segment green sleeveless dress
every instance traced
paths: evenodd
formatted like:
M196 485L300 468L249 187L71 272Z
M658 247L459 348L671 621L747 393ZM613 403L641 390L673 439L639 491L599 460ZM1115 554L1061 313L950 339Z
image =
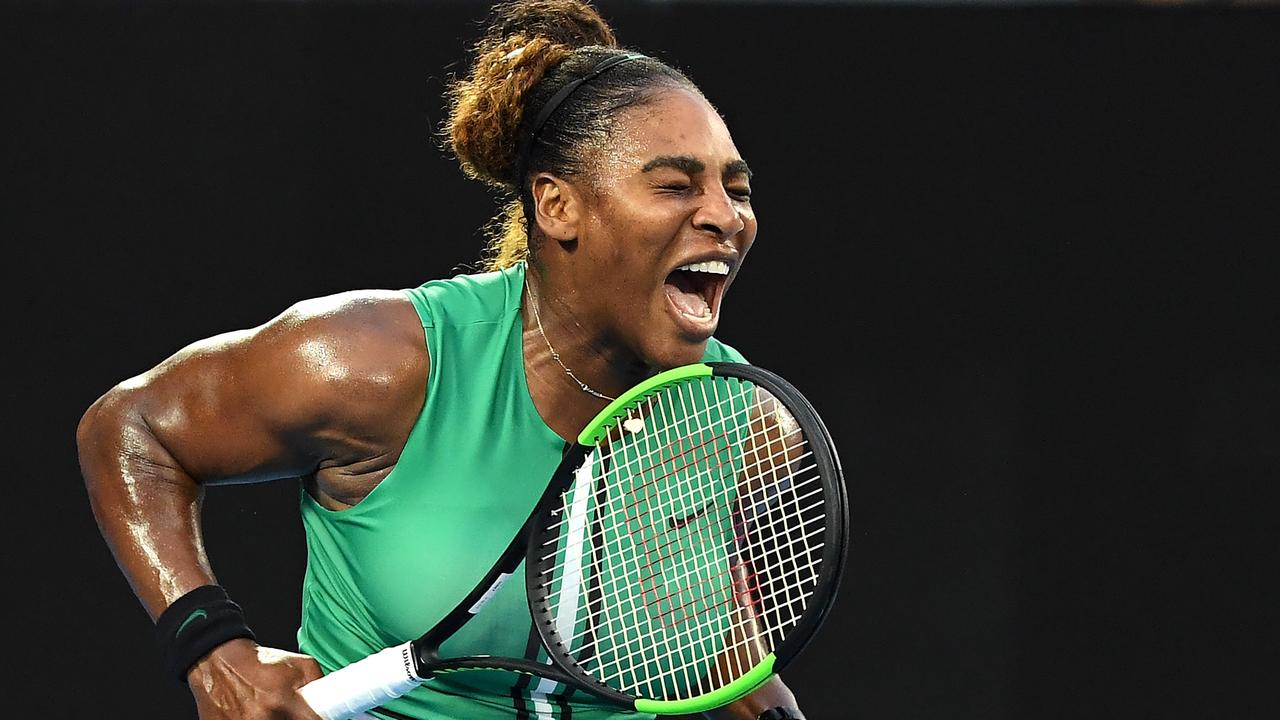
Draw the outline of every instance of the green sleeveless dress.
M308 553L298 645L329 673L378 650L418 637L447 614L482 577L510 541L542 493L565 448L565 442L543 422L530 397L524 371L520 309L525 267L521 264L502 271L430 282L405 292L421 318L431 363L425 402L395 468L360 504L340 512L325 509L303 490L301 508ZM491 720L516 718L597 720L653 717L625 710L556 683L498 670L451 673L431 680L374 714L389 718ZM486 654L546 660L529 619L523 582L507 582L482 612L441 647L443 656ZM707 361L745 361L736 351L712 338L703 359Z

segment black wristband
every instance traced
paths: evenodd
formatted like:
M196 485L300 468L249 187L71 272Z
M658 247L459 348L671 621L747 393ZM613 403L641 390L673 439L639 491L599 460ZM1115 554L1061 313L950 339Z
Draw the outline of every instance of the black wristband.
M193 665L214 648L230 640L240 638L257 639L246 623L240 606L231 601L223 588L216 585L206 585L194 589L173 602L158 618L155 629L164 668L181 683L187 683L187 673Z

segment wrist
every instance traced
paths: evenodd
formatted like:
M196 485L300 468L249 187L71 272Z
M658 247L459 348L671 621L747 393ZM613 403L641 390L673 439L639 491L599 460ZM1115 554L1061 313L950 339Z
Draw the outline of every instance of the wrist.
M257 658L258 645L254 640L247 638L233 638L213 648L194 663L187 672L186 678L189 685L203 685L207 679L241 663L247 658Z
M223 588L215 585L206 585L191 591L172 603L156 621L156 636L164 666L171 676L180 682L187 682L190 671L213 651L228 642L239 639L255 640L255 636L246 624L240 607L230 600Z

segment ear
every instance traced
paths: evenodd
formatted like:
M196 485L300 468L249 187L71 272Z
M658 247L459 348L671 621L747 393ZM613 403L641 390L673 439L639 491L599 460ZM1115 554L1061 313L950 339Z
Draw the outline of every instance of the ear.
M583 213L582 197L575 187L565 180L548 173L541 173L534 178L532 185L533 204L536 224L548 238L564 243L576 240L578 236L578 225Z

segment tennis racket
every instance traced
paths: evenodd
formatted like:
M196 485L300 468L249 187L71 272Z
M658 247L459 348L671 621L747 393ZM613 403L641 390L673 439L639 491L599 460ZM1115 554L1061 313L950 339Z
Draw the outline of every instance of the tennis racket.
M731 703L764 684L799 653L818 629L832 605L844 562L848 515L840 464L826 428L808 401L781 377L755 366L733 363L688 365L658 374L626 392L594 418L565 456L522 529L480 583L451 612L421 638L379 652L300 688L301 695L325 720L345 720L401 696L436 675L478 669L501 669L546 678L642 712L660 714L698 713ZM551 663L490 656L442 658L439 646L481 610L523 561L530 614Z

